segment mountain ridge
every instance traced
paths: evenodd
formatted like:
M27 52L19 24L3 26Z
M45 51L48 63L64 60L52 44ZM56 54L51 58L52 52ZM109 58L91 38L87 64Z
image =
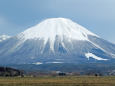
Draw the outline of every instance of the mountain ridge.
M115 45L103 39L76 23L75 23L69 19L61 18L52 18L43 21L37 25L22 32L17 35L10 38L0 43L0 62L4 64L5 63L48 63L54 62L61 63L68 63L87 62L93 62L103 60L103 61L107 60L114 59L115 55ZM5 62L2 61L4 60Z
M0 42L1 42L11 37L11 36L6 35L2 35L1 37L0 35Z

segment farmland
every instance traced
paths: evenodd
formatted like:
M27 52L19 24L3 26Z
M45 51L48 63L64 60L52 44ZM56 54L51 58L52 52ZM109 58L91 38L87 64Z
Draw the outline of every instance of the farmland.
M45 77L0 77L0 86L115 86L115 77L113 76L105 76L101 77L89 76L63 76L51 77L47 76Z

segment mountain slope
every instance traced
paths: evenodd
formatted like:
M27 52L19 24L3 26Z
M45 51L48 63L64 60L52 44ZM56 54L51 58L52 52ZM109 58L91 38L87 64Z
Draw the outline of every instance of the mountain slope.
M0 42L1 42L11 37L12 36L3 35L1 36L0 37Z
M75 23L69 19L61 18L52 18L43 21L37 25L22 32L17 35L6 40L0 43L0 62L1 64L20 63L39 63L37 62L44 63L68 63L87 62L93 62L101 60L105 61L113 59L115 56L115 45L108 42L81 26L76 23Z

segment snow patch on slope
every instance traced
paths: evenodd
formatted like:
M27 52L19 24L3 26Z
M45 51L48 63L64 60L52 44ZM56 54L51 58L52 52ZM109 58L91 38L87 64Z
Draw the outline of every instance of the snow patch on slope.
M98 48L105 52L109 54L114 58L115 58L115 54L113 54L103 49L103 48L89 40L88 41Z
M88 57L88 61L90 57L91 59L91 57L97 60L107 60L109 59L104 59L95 55L91 53L86 53L85 55L87 59Z
M49 63L65 63L63 62L46 62Z
M44 64L41 62L36 62L38 63L34 63L32 64L39 65Z

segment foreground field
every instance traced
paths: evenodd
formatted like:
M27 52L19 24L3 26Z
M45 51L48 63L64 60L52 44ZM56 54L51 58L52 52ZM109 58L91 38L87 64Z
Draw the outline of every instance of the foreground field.
M24 78L20 77L1 77L0 80L0 86L115 86L115 78L114 76L110 77L94 77L92 76L88 77L90 76L85 76L75 77L69 76L71 77L22 77Z

